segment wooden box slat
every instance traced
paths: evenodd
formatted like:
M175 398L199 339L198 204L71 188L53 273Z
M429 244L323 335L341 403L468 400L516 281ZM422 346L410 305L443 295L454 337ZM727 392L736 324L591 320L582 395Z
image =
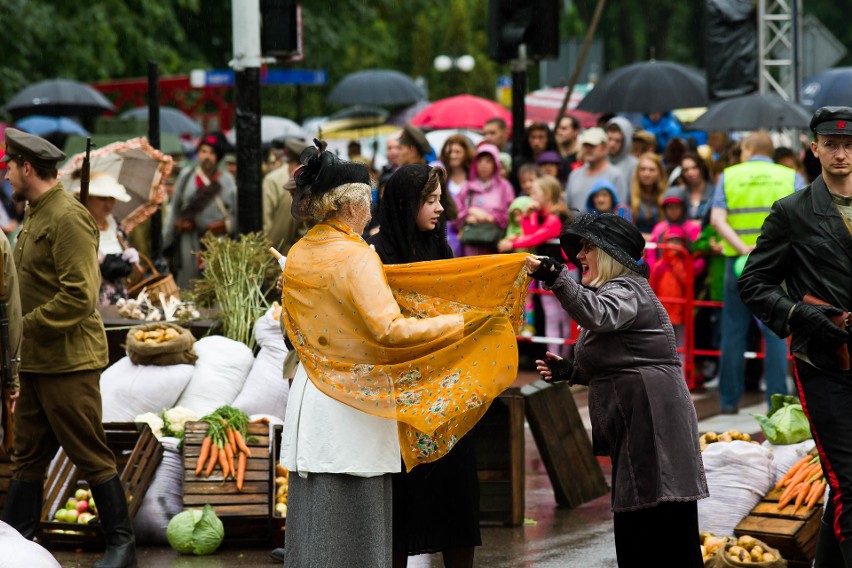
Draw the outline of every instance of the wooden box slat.
M104 423L107 444L115 457L116 467L128 498L128 510L131 520L136 515L163 455L163 448L146 423ZM80 486L90 487L85 480L81 480L79 471L61 448L48 471L45 487L39 538L55 547L99 547L103 545L103 534L100 526L55 522L52 514L67 501Z
M480 524L491 525L520 526L523 522L525 504L524 437L524 399L517 388L509 388L495 400L483 417L468 435L473 437L476 448L476 455L480 495Z
M184 488L183 509L200 508L207 504L212 506L225 527L225 544L266 543L271 539L271 513L273 506L274 478L274 463L271 468L272 440L269 424L248 424L246 442L252 454L247 460L245 480L242 492L237 491L234 478L223 479L221 468L217 465L209 477L195 474L195 467L202 443L209 427L205 422L188 422L186 426L186 431L183 449L184 465Z
M788 562L789 568L802 568L809 567L814 559L822 509L823 496L821 495L816 506L806 512L802 507L793 515L794 504L790 504L779 510L777 506L782 490L772 489L737 526L734 531L735 535L740 536L747 534L759 539L776 548Z
M574 508L608 493L609 489L598 461L593 453L592 446L569 385L563 382L550 384L540 380L521 388L521 392L524 396L526 417L552 485L557 503L570 508Z

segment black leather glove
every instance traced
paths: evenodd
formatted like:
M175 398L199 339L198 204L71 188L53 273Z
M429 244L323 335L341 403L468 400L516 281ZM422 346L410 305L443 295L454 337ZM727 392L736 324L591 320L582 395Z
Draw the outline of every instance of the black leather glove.
M842 314L843 310L833 306L814 305L798 302L795 307L790 317L790 329L794 334L798 333L810 335L818 341L834 346L847 342L850 338L849 333L833 323L830 318Z
M128 276L132 271L132 265L123 259L120 254L107 254L104 258L101 264L101 272L104 279L108 281L113 281L119 278Z
M552 287L562 268L562 264L552 257L543 257L539 259L541 263L539 267L532 273L529 275L534 279L539 280Z
M574 363L572 358L565 358L558 360L548 359L545 361L551 372L551 376L548 378L542 377L545 382L550 383L568 381L570 382L572 378L574 369Z

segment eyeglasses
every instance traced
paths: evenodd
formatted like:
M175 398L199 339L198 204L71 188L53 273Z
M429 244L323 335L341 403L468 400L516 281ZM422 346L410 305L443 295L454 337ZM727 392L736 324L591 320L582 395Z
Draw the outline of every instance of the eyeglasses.
M586 241L586 242L582 244L581 252L585 253L583 254L588 254L593 251L597 249L597 246L592 243L588 241Z
M842 143L844 144L838 144L834 142L829 140L824 141L819 144L824 150L832 154L835 154L842 148L846 155L852 156L852 142Z

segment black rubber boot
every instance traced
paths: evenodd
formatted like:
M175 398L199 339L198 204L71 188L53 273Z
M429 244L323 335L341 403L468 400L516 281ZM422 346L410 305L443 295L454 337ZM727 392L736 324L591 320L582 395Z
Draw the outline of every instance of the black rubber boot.
M835 565L844 568L852 568L852 538L847 537L843 542L839 543L839 548L842 553L842 558L838 559L840 563ZM827 564L826 567L830 565Z
M43 492L43 483L11 479L1 520L13 527L25 538L31 541L34 537L38 526L41 513Z
M814 568L842 568L844 565L843 555L839 544L834 534L833 526L821 519L820 528L816 549Z
M134 535L131 521L129 517L125 493L119 477L115 476L106 482L91 488L100 521L106 536L107 548L104 556L101 561L95 564L94 568L136 568L137 564Z

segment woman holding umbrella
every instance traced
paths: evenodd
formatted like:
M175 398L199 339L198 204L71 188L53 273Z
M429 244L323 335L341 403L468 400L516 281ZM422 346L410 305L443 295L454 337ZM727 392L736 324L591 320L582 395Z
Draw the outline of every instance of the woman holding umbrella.
M98 257L102 277L99 297L101 305L110 305L127 296L126 285L126 278L132 274L139 261L139 255L136 249L127 246L126 237L112 213L117 201L129 202L131 197L124 187L112 175L105 173L98 173L91 176L88 199L85 205L94 219L100 233L98 249ZM73 191L79 195L80 187L78 183Z
M610 214L586 214L575 219L561 234L560 245L570 261L582 269L582 283L576 283L556 260L546 257L527 256L527 270L555 295L571 318L582 327L573 359L562 359L548 351L547 361L537 360L537 368L545 380L567 380L572 384L588 384L594 453L612 457L612 502L616 551L619 568L648 566L648 560L636 552L663 533L671 544L664 558L655 558L653 564L660 567L697 568L703 566L698 535L698 501L708 495L698 440L697 416L683 378L671 321L647 281L648 269L642 258L645 242L639 230L624 218Z

